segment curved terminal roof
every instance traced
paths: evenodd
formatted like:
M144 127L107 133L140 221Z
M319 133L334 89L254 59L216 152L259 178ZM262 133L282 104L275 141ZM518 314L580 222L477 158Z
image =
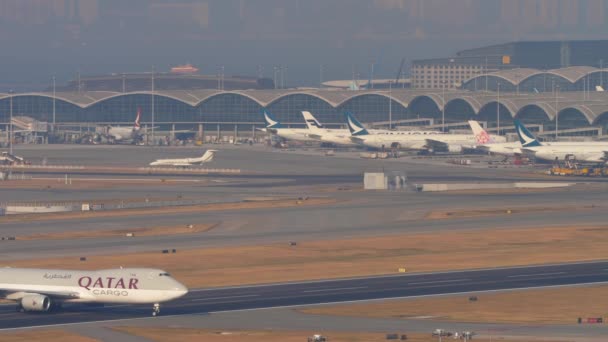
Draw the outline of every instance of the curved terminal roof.
M483 79L486 77L494 77L503 79L515 86L517 86L533 77L541 75L555 76L560 77L573 84L594 73L601 72L603 69L587 66L572 66L574 67L569 67L544 71L536 69L522 68L508 69L475 76L463 82L463 87L468 83L476 80L474 79Z
M233 95L245 97L264 107L286 99L291 96L310 96L325 102L332 107L337 108L356 98L368 96L378 96L393 100L406 108L415 105L416 101L424 100L431 101L440 110L456 101L462 101L468 104L474 113L478 114L498 102L508 110L512 116L517 116L526 107L535 106L541 109L551 120L558 114L570 108L581 113L592 123L596 121L598 116L608 112L608 92L591 92L587 100L583 99L580 92L560 92L557 102L553 93L501 93L499 101L497 93L464 91L429 92L424 90L394 89L390 92L386 89L378 90L349 91L339 90L310 89L302 90L288 90L256 90L234 91L202 90L192 91L188 90L157 91L153 95L175 100L194 107L219 96ZM106 101L124 96L143 95L152 95L150 91L125 93L94 91L88 92L56 92L56 99L83 108L87 108ZM39 97L52 99L52 93L21 93L12 95L14 98L25 97ZM513 79L520 77L528 77L533 73L527 69L520 69L521 76L511 74L504 76ZM583 69L567 71L569 77L579 77ZM0 93L0 101L12 96Z

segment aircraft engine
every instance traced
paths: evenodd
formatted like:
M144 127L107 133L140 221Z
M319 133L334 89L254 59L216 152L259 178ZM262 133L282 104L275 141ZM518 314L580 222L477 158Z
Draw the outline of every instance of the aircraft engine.
M453 153L461 153L463 151L463 147L460 145L448 145L448 152Z
M29 295L31 296L26 296L21 299L21 304L22 308L26 311L34 311L45 312L50 310L52 302L50 298L46 296L42 295Z

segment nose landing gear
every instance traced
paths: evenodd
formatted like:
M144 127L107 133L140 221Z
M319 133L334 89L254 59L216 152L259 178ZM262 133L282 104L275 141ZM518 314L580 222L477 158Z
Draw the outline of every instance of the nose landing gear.
M152 316L155 317L159 315L160 313L160 304L156 303L155 305L154 303L153 309Z

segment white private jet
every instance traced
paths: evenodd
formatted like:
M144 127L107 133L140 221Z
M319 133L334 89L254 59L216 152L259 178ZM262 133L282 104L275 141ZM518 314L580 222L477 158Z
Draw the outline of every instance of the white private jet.
M213 161L215 154L218 150L207 150L201 157L197 158L192 158L170 159L159 159L154 161L149 164L151 166L166 166L187 167L195 165L201 165Z
M305 142L312 141L317 141L314 139L309 137L310 130L306 128L287 128L282 125L272 114L265 109L262 109L262 114L266 123L266 128L264 129L267 133L275 135L283 139L288 140L292 140Z
M555 161L576 160L591 163L605 163L608 159L608 142L563 142L541 143L517 118L514 122L519 139L522 146L522 153L530 155L537 159L547 161Z
M0 298L15 301L19 312L49 312L55 309L59 309L65 303L112 304L118 303L127 304L153 304L152 316L157 316L160 312L160 303L176 299L181 297L188 293L188 289L165 271L157 269L139 268L127 268L93 271L48 269L0 268Z

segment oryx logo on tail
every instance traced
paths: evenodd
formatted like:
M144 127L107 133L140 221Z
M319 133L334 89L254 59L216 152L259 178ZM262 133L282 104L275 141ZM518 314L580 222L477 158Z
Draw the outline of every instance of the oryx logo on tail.
M358 120L349 112L345 112L345 116L347 124L352 136L368 135L369 133L368 132Z
M521 143L522 147L535 147L540 146L542 145L530 131L517 119L515 119L514 122L515 128Z
M282 128L282 126L280 122L273 117L271 113L264 109L261 110L261 111L264 117L264 119L266 123L266 127L269 128Z

